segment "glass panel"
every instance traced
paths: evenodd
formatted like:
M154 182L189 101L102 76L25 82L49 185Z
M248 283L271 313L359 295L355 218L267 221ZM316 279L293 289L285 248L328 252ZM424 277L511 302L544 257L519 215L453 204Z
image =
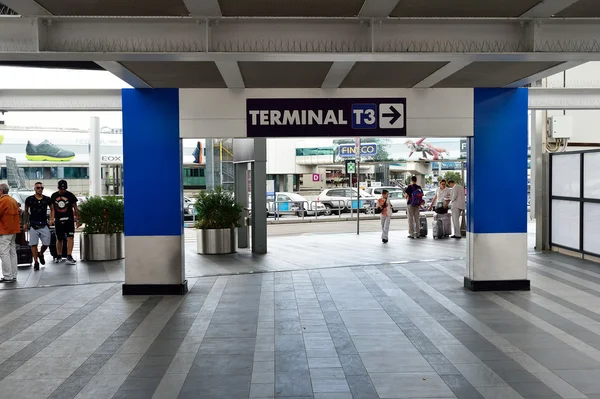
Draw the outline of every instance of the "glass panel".
M580 203L575 201L552 200L552 244L556 244L579 250L580 245Z
M555 196L571 197L580 198L580 190L581 154L573 154L571 155L552 155L552 195Z
M600 199L600 173L597 172L600 171L600 153L584 153L584 197L589 198Z
M598 222L600 219L600 204L596 203L585 203L584 206L584 241L583 246L585 251L600 255L600 223Z

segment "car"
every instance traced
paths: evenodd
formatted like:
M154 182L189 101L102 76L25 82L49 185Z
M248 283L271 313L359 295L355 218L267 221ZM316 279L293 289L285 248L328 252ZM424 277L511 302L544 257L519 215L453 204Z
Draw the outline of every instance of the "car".
M391 191L388 196L389 200L392 205L393 209L394 214L395 213L402 210L405 211L407 210L407 200L404 196L404 193L401 191Z
M324 190L317 198L316 201L322 203L326 208L325 215L337 214L351 211L350 204L351 199L357 200L357 192L356 188L332 188ZM360 206L362 212L369 213L373 213L377 197L370 194L365 191L361 190L360 193L361 202Z
M309 201L304 197L298 194L289 192L277 192L275 195L275 201L269 200L267 202L267 215L276 215L280 216L284 214L294 214L298 216L311 216L325 214L327 210L324 204L313 201Z
M389 192L398 191L402 192L404 190L400 187L392 186L384 186L380 187L369 187L364 190L366 192L377 197L381 196L383 190L387 190Z

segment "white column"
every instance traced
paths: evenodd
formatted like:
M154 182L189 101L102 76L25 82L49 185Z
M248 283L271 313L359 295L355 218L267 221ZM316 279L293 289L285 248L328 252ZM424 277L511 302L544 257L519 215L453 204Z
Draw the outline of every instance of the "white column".
M98 117L91 117L90 123L89 140L89 180L90 184L89 191L89 196L95 196L102 195L101 186L101 169L100 146L100 122Z

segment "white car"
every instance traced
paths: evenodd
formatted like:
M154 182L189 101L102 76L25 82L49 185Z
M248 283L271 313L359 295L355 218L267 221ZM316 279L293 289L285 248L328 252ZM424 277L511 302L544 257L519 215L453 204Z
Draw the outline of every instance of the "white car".
M337 214L341 212L351 212L350 204L351 200L357 201L357 188L332 188L323 191L317 198L317 201L324 205L327 209L325 214L329 215L333 213ZM371 213L374 211L375 203L378 198L362 190L360 192L361 203L360 206L362 212Z
M385 186L381 187L369 187L364 190L366 192L377 197L381 196L383 190L386 190L391 193L396 191L403 192L403 190L401 187L389 186Z
M267 202L267 214L270 215L277 213L278 216L286 214L295 214L300 217L304 213L305 216L311 216L325 214L327 209L323 204L312 201L308 201L305 197L295 193L285 192L277 192L275 195L275 201L269 200Z

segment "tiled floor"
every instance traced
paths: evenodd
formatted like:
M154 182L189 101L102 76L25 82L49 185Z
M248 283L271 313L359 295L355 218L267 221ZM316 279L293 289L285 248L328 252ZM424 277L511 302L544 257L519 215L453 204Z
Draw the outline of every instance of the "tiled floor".
M554 254L530 255L531 292L495 293L474 293L463 289L464 260L440 260L196 278L190 278L191 293L183 297L122 297L118 283L106 283L0 291L0 398L168 398L477 398L500 399L525 398L600 398L600 266Z

